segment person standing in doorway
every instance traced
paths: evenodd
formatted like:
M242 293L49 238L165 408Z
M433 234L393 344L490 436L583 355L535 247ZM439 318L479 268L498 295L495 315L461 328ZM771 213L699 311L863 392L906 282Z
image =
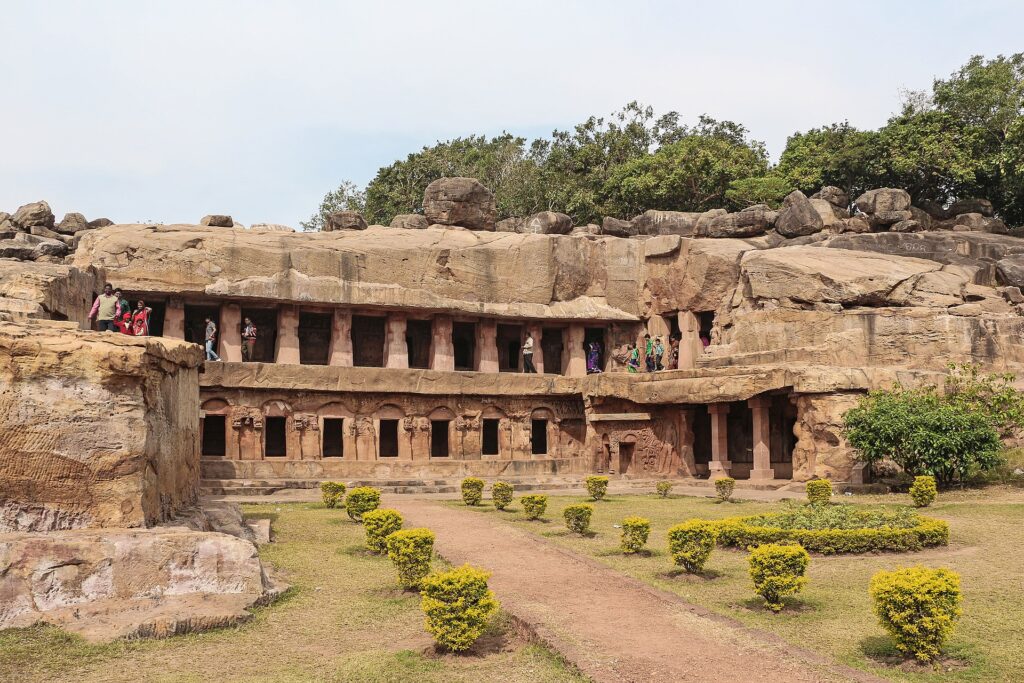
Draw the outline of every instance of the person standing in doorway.
M527 333L522 349L524 364L524 373L537 373L536 369L533 363L534 341L531 334Z
M244 318L244 324L242 332L242 337L243 343L242 350L243 360L247 362L252 362L254 357L254 351L257 334L257 329L249 317Z
M654 343L654 348L655 370L658 371L664 370L663 360L665 351L661 338L657 337Z
M217 327L210 317L206 317L205 320L206 325L205 330L205 346L206 360L211 361L220 361L221 359L214 349L216 341Z
M152 311L151 307L146 307L143 300L139 300L135 311L131 319L131 334L138 336L149 336L149 322Z
M117 332L118 330L114 322L119 312L119 301L114 293L112 285L108 283L104 285L103 291L95 300L88 318L90 322L95 318L98 323L98 330L102 332L104 331Z

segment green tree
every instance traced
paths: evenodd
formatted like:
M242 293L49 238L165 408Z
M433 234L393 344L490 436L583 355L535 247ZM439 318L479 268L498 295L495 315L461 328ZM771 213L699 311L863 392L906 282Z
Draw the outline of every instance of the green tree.
M308 221L300 222L301 228L305 231L320 231L326 225L328 216L335 212L345 210L364 211L366 202L366 192L349 180L343 180L337 189L326 194L316 213L312 215Z
M765 176L745 178L732 181L725 193L726 204L733 210L741 210L746 207L757 204L765 204L776 209L780 207L784 198L796 188L787 179L775 174L770 174Z
M837 186L848 192L852 199L867 190L878 186L880 171L877 162L878 151L877 147L878 133L873 131L862 131L844 121L790 136L774 171L794 187L809 195L826 185Z
M983 414L1002 437L1009 437L1024 426L1024 393L1015 388L1016 375L1009 373L981 373L979 365L964 363L951 363L948 367L950 371L944 386L945 399L963 410Z

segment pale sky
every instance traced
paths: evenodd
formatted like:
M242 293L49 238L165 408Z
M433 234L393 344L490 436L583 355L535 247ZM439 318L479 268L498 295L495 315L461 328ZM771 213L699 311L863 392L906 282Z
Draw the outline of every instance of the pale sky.
M68 210L119 221L196 222L207 213L229 213L240 223L271 222L295 226L315 210L324 194L347 178L364 185L384 165L437 140L476 133L497 134L504 130L530 138L571 126L591 115L605 115L636 99L660 112L677 109L688 124L702 113L743 123L777 157L790 133L846 119L858 127L877 128L898 108L901 88L926 89L977 53L990 57L1024 50L1024 3L1012 0L807 2L478 1L342 2L230 0L118 1L0 0L4 36L0 53L0 211L45 198L59 218Z

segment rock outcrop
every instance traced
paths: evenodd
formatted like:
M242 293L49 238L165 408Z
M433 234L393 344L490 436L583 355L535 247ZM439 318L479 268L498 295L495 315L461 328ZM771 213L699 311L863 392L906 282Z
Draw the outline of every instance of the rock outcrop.
M676 235L689 237L695 235L697 222L701 214L696 212L661 211L649 210L631 220L637 234L646 235Z
M41 201L27 204L18 208L11 218L13 225L19 229L26 230L33 226L41 226L53 229L55 218L47 202Z
M491 191L475 179L462 177L440 178L429 184L425 190L423 199L424 215L431 224L458 226L474 230L494 231L497 214L494 197Z
M418 214L401 214L394 217L390 223L390 227L404 229L427 229L430 224L425 216Z
M327 232L347 230L364 230L369 226L359 211L346 210L330 213L322 231Z
M573 227L571 217L565 214L549 211L543 211L529 217L525 220L520 228L519 232L530 234L537 234L562 235L570 233Z
M785 237L796 237L814 234L821 231L824 226L821 214L802 192L796 190L786 196L774 226L778 233Z
M83 214L75 212L65 214L63 218L55 227L56 232L64 234L72 235L81 230L85 230L91 227Z
M200 224L205 226L216 227L234 227L234 222L231 216L227 215L206 215L201 219Z

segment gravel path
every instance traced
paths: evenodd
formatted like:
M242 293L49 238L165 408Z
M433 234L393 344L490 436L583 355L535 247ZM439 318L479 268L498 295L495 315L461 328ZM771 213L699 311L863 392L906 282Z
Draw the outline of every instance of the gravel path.
M409 526L425 526L435 531L437 552L454 564L472 563L493 573L490 582L504 609L532 627L539 637L595 681L656 683L663 681L879 681L872 676L837 664L824 657L789 645L776 637L686 603L674 595L649 586L584 557L558 547L484 514L455 508L418 497L387 495L387 505L401 510Z

